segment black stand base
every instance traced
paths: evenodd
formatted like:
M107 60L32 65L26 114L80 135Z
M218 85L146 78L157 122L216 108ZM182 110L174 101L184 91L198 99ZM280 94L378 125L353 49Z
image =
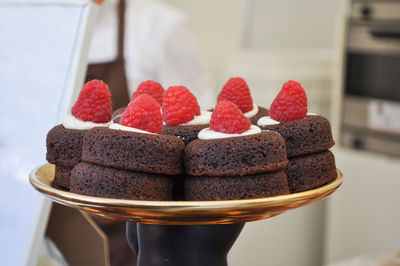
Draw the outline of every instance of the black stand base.
M245 223L221 225L200 225L186 226L164 225L155 225L127 223L127 236L128 242L131 248L138 256L137 266L227 266L227 254L239 235Z

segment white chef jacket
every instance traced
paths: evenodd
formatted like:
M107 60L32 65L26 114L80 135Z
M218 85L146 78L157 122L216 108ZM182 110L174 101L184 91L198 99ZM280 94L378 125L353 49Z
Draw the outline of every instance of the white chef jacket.
M161 83L165 89L174 85L184 85L195 94L202 109L204 110L214 106L216 98L208 76L202 67L199 56L199 49L192 25L186 15L181 11L170 6L162 0L126 0L125 27L125 39L124 48L125 64L129 90L131 95L142 81L150 79ZM103 3L92 40L89 55L89 63L99 63L113 61L117 56L117 50L118 0L108 0Z

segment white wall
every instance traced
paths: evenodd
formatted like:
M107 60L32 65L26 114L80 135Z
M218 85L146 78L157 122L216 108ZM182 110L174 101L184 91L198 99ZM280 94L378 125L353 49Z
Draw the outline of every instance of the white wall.
M367 257L381 255L388 257L400 250L400 197L399 193L400 181L400 158L395 158L376 153L351 150L342 148L335 151L338 168L342 170L344 177L344 181L342 187L328 199L326 244L325 263L330 263L355 257Z
M321 49L325 50L334 48L334 30L336 23L339 14L343 13L346 2L345 0L303 0L299 1L287 0L254 0L254 12L250 45L257 49L295 49L299 50L304 49Z
M211 0L194 1L182 0L167 0L173 5L187 13L192 20L199 39L200 45L202 52L204 63L214 82L214 85L222 87L220 83L220 75L225 61L231 52L239 48L240 40L240 33L239 29L240 25L241 5L241 0L219 0L215 1Z
M325 214L324 210L325 202L322 201L311 205L287 212L283 214L269 219L247 223L228 256L228 262L229 266L264 266L268 265L275 266L290 266L294 265L298 266L305 265L303 266L322 265L324 218Z
M192 20L198 35L205 65L213 79L218 92L228 77L223 76L226 63L233 54L239 50L241 45L241 28L245 2L253 2L253 14L250 24L250 48L260 50L270 51L277 49L288 49L292 50L313 49L329 50L334 49L335 29L338 19L345 11L349 0L256 0L251 1L245 0L205 0L199 1L177 0L167 0L173 5L186 12Z

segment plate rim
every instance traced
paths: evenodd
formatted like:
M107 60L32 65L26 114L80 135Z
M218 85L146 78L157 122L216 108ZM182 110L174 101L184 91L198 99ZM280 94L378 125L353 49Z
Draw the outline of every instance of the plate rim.
M200 210L204 208L208 210L216 210L229 208L233 205L237 208L243 207L244 209L248 205L256 206L259 205L273 205L274 203L278 206L282 204L287 204L308 197L306 196L317 195L315 198L319 196L327 196L340 187L343 181L343 176L340 170L336 169L337 175L335 179L329 183L321 187L301 192L290 194L264 198L233 200L211 201L157 201L135 200L107 198L82 195L57 189L43 182L38 178L37 173L42 168L53 164L48 163L41 165L32 170L29 176L29 181L34 188L46 196L52 198L56 198L63 201L75 202L81 204L86 204L94 206L100 205L104 207L142 208L150 207L154 210L157 209L162 210L166 207L170 209L183 209L190 208L193 210Z

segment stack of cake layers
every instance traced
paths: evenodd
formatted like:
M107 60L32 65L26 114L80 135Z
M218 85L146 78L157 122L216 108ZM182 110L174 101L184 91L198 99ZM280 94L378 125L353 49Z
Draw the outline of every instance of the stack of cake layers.
M171 192L173 184L173 180L172 176L181 174L183 171L182 160L184 145L183 141L176 137L165 135L146 134L117 130L101 127L90 129L84 136L82 152L82 162L77 165L71 172L71 192L92 196L127 199L150 200L171 200Z
M281 123L274 125L262 126L261 129L266 130L270 130L278 132L285 140L289 163L285 169L288 179L289 188L291 193L301 192L322 186L333 180L337 176L334 155L328 149L332 147L335 143L332 138L330 123L326 118L318 115L309 115L303 119L285 123Z
M73 130L64 128L61 124L51 129L48 134L46 140L47 152L46 157L47 161L55 165L55 172L54 181L53 185L58 188L61 188L69 190L70 188L70 177L71 171L81 160L82 146L84 135L87 130Z
M204 140L200 139L193 141L186 146L184 159L186 172L185 191L186 200L226 200L239 199L260 198L288 194L289 192L286 174L283 169L287 164L287 159L284 140L280 135L275 132L263 132L261 133L247 136L219 139Z

